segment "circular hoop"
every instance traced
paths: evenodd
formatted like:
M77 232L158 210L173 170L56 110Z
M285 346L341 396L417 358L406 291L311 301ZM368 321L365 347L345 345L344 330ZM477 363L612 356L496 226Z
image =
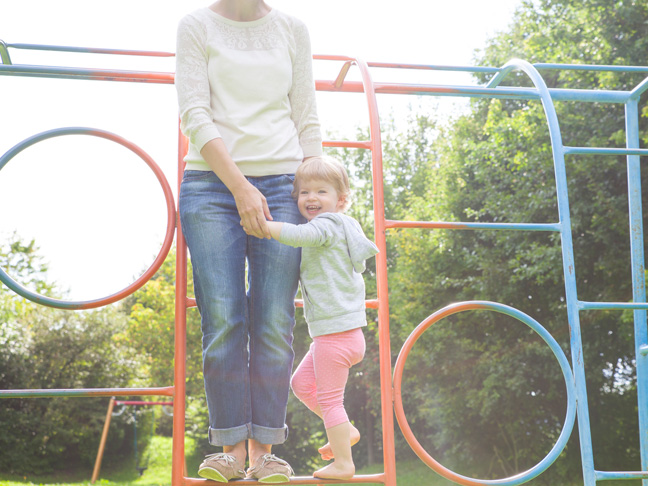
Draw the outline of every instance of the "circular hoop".
M13 147L0 158L0 170L15 156L28 147L46 139L67 135L88 135L106 139L117 143L129 149L137 155L152 169L162 188L165 197L167 209L167 228L162 247L156 258L149 268L134 282L119 292L100 299L85 301L68 301L53 299L31 291L18 283L0 268L0 280L12 290L23 297L40 304L55 308L76 310L97 308L120 300L133 293L145 284L157 271L164 261L172 245L174 236L176 218L175 205L171 189L161 169L149 155L136 145L117 135L106 131L96 129L80 127L68 127L55 129L39 133L24 140Z
M511 486L521 484L537 476L547 469L556 459L565 447L573 428L576 412L576 406L573 375L568 361L559 345L546 329L531 317L516 309L502 304L485 301L469 301L457 303L447 306L428 317L415 328L403 345L394 368L394 409L397 420L407 442L420 459L436 472L447 479L459 484L468 486L487 485L504 485ZM429 455L417 440L408 424L403 408L401 390L402 376L408 354L422 333L433 324L443 318L463 311L476 309L493 311L505 314L517 319L531 328L548 344L557 359L564 377L567 391L567 410L564 424L561 433L553 447L542 461L526 471L508 478L492 480L475 479L458 474L446 468Z

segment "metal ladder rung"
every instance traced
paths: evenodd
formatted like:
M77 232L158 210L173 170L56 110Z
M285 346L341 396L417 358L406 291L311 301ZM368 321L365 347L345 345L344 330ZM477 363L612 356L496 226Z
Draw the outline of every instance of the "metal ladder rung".
M564 154L568 155L575 154L587 154L610 155L633 155L648 156L648 149L631 148L633 149L625 148L602 148L580 147L572 147L564 146L563 148Z
M637 303L631 302L594 302L578 301L577 305L580 310L614 310L641 309L648 310L648 303L644 302Z
M621 471L616 472L612 471L595 471L596 480L598 481L619 479L617 480L643 479L648 479L648 471L631 471L627 472Z

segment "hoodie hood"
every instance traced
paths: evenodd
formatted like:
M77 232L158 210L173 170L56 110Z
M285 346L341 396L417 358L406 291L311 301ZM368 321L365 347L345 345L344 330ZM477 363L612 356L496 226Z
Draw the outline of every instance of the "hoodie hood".
M371 241L366 238L359 223L354 219L341 213L326 213L318 216L322 218L327 218L342 224L348 245L349 255L355 272L359 273L363 273L366 268L365 261L380 252L376 245Z

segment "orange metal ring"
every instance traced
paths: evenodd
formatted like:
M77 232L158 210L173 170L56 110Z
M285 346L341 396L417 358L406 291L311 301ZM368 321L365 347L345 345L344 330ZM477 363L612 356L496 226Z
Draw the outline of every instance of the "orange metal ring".
M51 307L74 310L95 308L107 305L120 300L131 294L144 285L157 271L164 261L172 245L175 231L176 217L175 205L173 195L164 173L151 157L138 146L119 136L110 132L91 128L79 127L68 127L55 129L39 133L22 141L0 157L0 170L4 167L13 157L28 147L36 143L47 139L65 135L90 135L106 139L120 144L135 153L152 169L160 184L164 193L167 207L167 228L163 244L157 257L148 269L134 282L122 290L116 293L103 298L87 301L68 301L55 299L33 292L19 284L0 268L0 280L11 289L20 295L37 303Z

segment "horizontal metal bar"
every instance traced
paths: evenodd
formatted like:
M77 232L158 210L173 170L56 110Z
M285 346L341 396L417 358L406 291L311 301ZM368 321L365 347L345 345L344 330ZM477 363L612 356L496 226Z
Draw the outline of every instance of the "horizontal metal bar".
M148 72L47 66L25 65L9 64L11 65L0 65L0 75L35 77L134 82L147 82L161 84L174 84L174 74L167 72ZM375 91L379 94L401 94L489 98L539 100L538 92L535 88L501 87L489 88L476 86L429 85L386 83L375 83ZM552 89L549 94L556 100L620 103L625 103L629 96L629 92L586 90L570 90ZM363 93L364 89L362 82L348 81L338 88L333 81L316 81L317 90L323 91Z
M379 301L375 299L367 299L365 302L365 308L379 308ZM196 307L196 302L195 298L186 298L185 303L186 307ZM303 299L295 299L294 303L297 308L303 308Z
M337 147L352 148L367 149L371 149L371 141L338 141L335 140L331 141L323 141L323 147Z
M476 95L484 95L495 98L536 99L540 99L537 90L530 88L487 88L475 86L431 85L409 84L383 83L374 83L375 92L379 94L402 94L425 95L450 96L461 96L470 97ZM361 93L365 91L362 83L357 81L347 81L339 88L331 81L321 81L316 81L316 88L321 91L348 92Z
M105 388L83 389L36 389L14 390L0 390L0 398L32 398L55 397L65 396L72 397L94 397L135 396L173 396L174 392L174 386L159 388Z
M595 476L597 481L612 480L648 479L648 471L629 472L625 472L619 471L620 472L595 471Z
M441 222L419 221L404 221L386 220L385 228L427 228L471 230L481 229L502 230L546 231L560 232L561 228L560 223L537 224L529 223L485 223L463 222Z
M639 309L648 309L648 303L639 303L617 302L594 302L578 301L577 305L580 310L616 310Z
M313 484L317 485L322 484L340 484L341 481L336 479L324 479L311 476L296 476L291 478L290 479L290 484ZM383 484L385 483L385 476L384 472L379 474L361 475L356 475L351 479L343 481L344 483ZM197 478L191 478L185 477L183 480L183 486L206 486L213 483L207 479ZM237 480L235 484L239 484L248 486L268 484L252 480L246 479L244 480Z
M163 402L155 401L157 402L149 401L129 401L115 400L115 404L118 405L133 405L150 406L157 405L168 406L172 406L174 402Z
M163 72L146 72L115 70L108 70L62 67L47 67L31 65L0 65L0 75L52 78L59 78L93 80L135 82L147 82L161 84L174 84L174 74Z
M502 99L517 99L536 100L541 99L536 88L505 87L499 86L491 88L479 86L433 85L384 83L374 83L374 87L377 94L403 94L440 96L497 98ZM550 89L549 91L553 99L557 101L574 101L608 103L625 103L630 96L630 92L620 91L598 90ZM362 83L357 81L347 81L339 88L331 81L318 80L316 84L318 90L323 91L363 93L364 89Z
M500 68L492 67L468 66L433 65L421 64L390 63L379 62L369 62L366 64L370 67L387 68L421 70L442 71L465 72L475 72L496 73L500 71Z
M63 46L59 46L32 44L15 43L6 45L9 47L18 49L29 50L50 51L65 52L103 54L120 55L158 57L174 57L175 53L156 51L147 51L131 50L83 47Z
M648 156L648 149L608 148L579 147L570 147L564 146L563 150L566 155L575 154L589 154L612 155L637 155Z
M571 70L594 71L605 71L628 72L648 72L648 67L644 66L638 66L594 65L566 64L544 63L536 63L532 65L537 69Z

